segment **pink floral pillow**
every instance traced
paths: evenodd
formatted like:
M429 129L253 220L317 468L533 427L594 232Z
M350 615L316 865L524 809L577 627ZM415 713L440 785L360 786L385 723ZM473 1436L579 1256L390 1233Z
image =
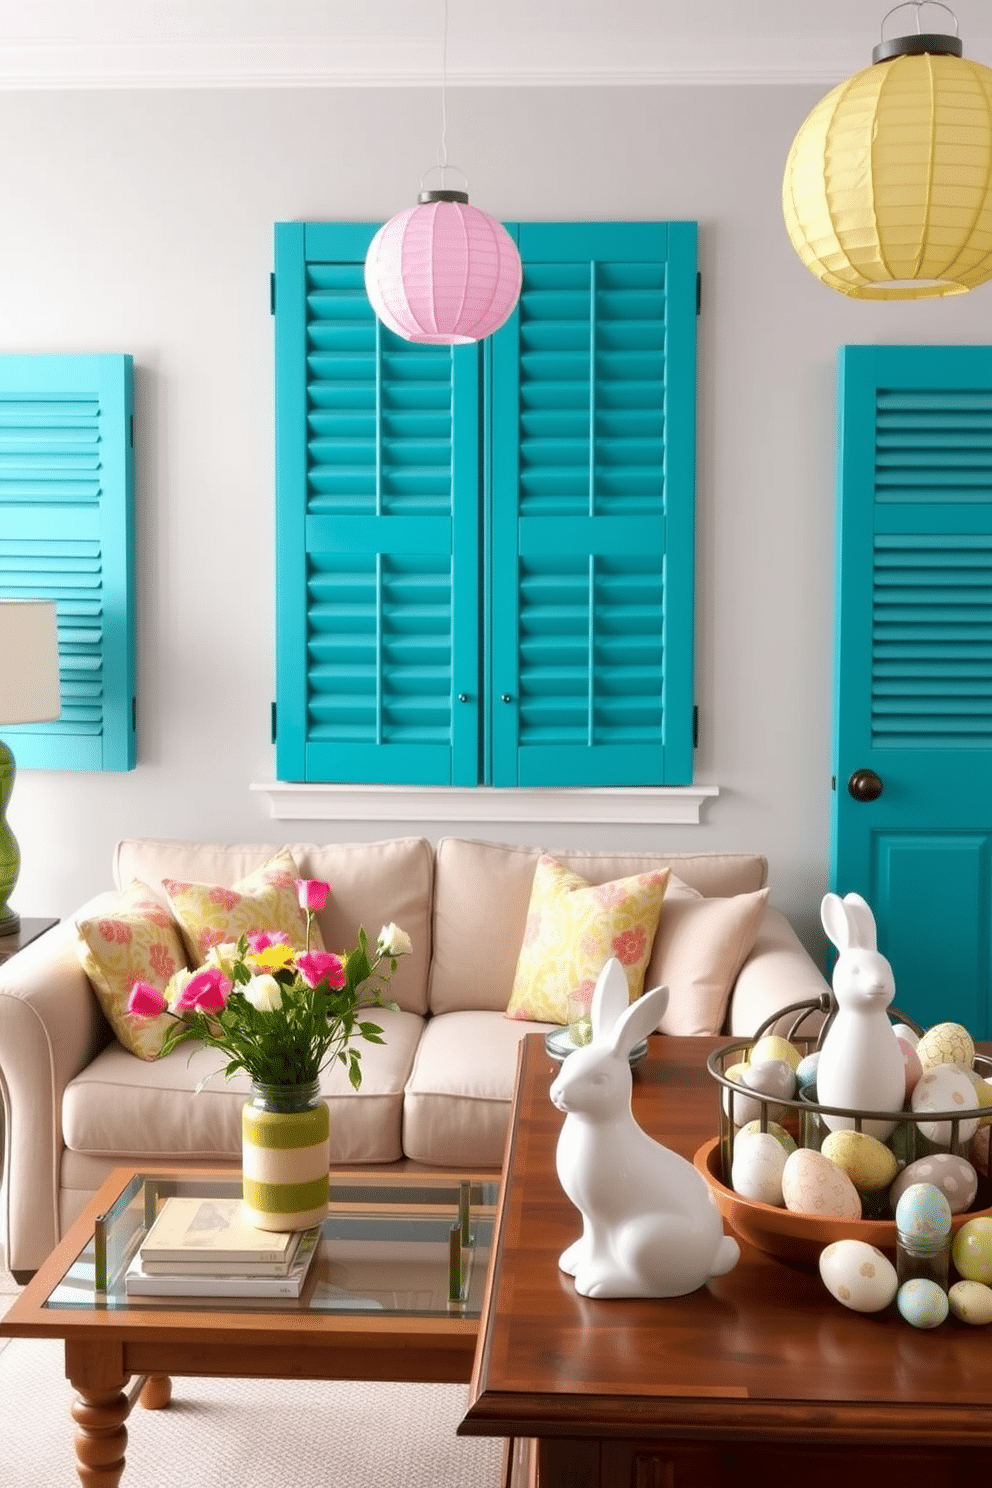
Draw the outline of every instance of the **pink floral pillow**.
M299 902L297 883L300 874L289 850L282 849L263 865L230 887L165 879L163 886L188 948L193 965L200 966L211 946L237 940L242 934L257 930L286 932L292 946L300 950L306 945L306 916ZM310 949L325 950L318 925L314 919Z
M575 991L591 991L604 965L613 956L624 966L632 1000L642 994L646 966L651 952L670 871L662 869L595 886L545 853L536 866L524 936L507 1011L510 1018L567 1024L569 994Z
M162 991L174 972L189 965L179 929L168 910L147 885L136 880L101 914L77 921L79 960L121 1045L145 1061L157 1059L170 1019L165 1015L151 1019L134 1019L127 1011L128 999L135 981L146 981Z

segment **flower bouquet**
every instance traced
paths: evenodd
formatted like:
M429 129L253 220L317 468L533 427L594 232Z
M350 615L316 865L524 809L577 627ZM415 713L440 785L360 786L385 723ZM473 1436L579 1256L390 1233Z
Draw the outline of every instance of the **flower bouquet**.
M128 1010L137 1017L169 1016L175 1021L163 1040L162 1054L193 1038L228 1055L225 1076L243 1069L256 1084L273 1087L312 1086L326 1065L336 1059L346 1066L351 1084L357 1091L362 1079L360 1051L351 1044L355 1037L382 1044L382 1028L358 1015L367 1008L396 1006L382 1001L400 956L412 950L408 935L392 923L382 928L373 951L362 927L354 950L340 955L310 949L313 917L325 904L331 886L318 880L297 880L299 902L306 915L306 949L301 952L292 948L284 932L254 932L211 948L201 969L176 971L163 992L146 982L136 982L129 997Z

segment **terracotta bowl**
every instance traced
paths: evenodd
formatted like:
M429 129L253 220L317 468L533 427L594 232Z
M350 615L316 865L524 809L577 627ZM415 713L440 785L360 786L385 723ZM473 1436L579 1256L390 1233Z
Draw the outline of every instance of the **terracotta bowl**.
M813 1269L817 1266L820 1253L825 1245L843 1238L859 1239L877 1247L894 1259L896 1247L895 1221L821 1218L803 1215L746 1198L724 1185L718 1137L699 1148L694 1157L694 1165L708 1183L720 1213L736 1235L757 1249L787 1263ZM952 1218L952 1232L956 1232L966 1221L977 1216L992 1217L992 1208L976 1208ZM980 1181L977 1203L990 1197L987 1183Z

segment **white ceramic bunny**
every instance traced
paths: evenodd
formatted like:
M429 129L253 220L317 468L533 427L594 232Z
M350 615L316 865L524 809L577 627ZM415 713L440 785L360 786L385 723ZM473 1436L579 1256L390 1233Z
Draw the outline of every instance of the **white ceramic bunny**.
M816 1080L817 1101L822 1104L871 1111L900 1111L904 1104L906 1087L903 1054L886 1011L895 995L894 976L889 962L878 952L876 926L872 911L864 898L853 892L843 897L828 892L821 903L821 920L829 938L839 952L831 979L838 1010L825 1035L818 1062ZM893 1130L895 1122L865 1121L863 1131L883 1141ZM833 1130L854 1127L853 1118L823 1115L824 1123Z
M655 1029L668 1001L668 988L655 988L631 1004L626 976L618 960L610 959L597 981L591 1006L592 1042L568 1054L550 1090L551 1101L567 1115L557 1145L557 1171L563 1190L583 1216L583 1234L559 1258L560 1269L574 1277L576 1291L591 1298L680 1296L731 1270L740 1256L737 1242L727 1236L705 1180L688 1161L652 1139L637 1125L631 1110L632 1077L628 1055L637 1043Z

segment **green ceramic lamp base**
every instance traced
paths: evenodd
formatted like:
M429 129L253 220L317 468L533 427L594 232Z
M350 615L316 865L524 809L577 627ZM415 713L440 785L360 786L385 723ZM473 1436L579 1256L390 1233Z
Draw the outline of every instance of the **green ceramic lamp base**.
M0 937L16 933L20 927L20 916L8 908L8 901L16 885L20 864L20 854L16 840L6 821L5 814L13 786L15 771L15 763L12 753L4 741L0 739Z

